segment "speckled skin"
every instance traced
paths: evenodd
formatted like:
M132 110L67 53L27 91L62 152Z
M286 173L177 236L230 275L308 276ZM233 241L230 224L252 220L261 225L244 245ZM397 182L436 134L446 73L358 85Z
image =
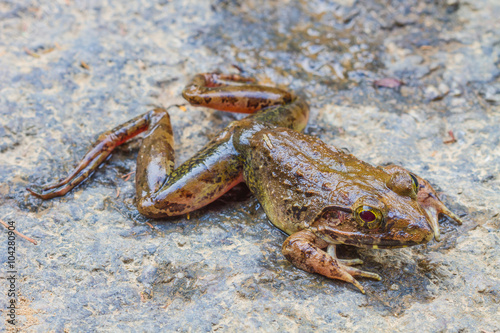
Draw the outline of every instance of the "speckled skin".
M291 236L283 244L283 253L294 265L307 271L350 282L364 292L362 286L355 280L356 276L380 279L377 274L362 271L349 266L363 263L359 260L342 260L335 257L335 244L346 244L360 247L383 248L402 247L425 243L439 235L437 220L439 214L446 214L458 222L461 220L443 205L429 183L398 166L374 167L338 149L330 147L316 138L300 133L307 124L309 109L304 100L285 90L256 84L254 80L236 75L207 73L196 75L183 91L183 96L192 104L230 112L253 113L242 120L233 122L221 132L202 150L178 168L174 169L173 133L168 113L163 109L157 108L101 135L76 169L65 179L58 183L44 188L32 187L29 191L40 198L47 199L65 194L84 180L107 158L114 148L140 133L147 131L138 154L136 182L137 205L140 213L153 218L185 214L211 203L243 180L258 199L272 223ZM362 212L373 212L373 217L363 217Z

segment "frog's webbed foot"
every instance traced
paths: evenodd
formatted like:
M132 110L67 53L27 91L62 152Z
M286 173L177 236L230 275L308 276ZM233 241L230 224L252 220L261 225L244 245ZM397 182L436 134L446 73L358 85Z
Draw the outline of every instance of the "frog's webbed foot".
M442 214L447 216L461 225L463 223L460 217L459 217L448 209L438 197L436 192L428 182L420 177L417 177L419 184L419 189L417 199L421 207L426 211L428 216L430 220L431 226L434 232L434 236L437 241L441 240L440 239L440 234L438 221L441 214Z
M297 267L302 269L308 272L321 274L329 278L342 280L353 284L363 293L365 293L364 289L354 277L363 277L380 280L380 276L374 273L363 271L349 266L362 263L362 261L358 259L343 261L336 258L334 245L329 245L327 251L326 252L321 249L328 245L324 241L320 239L310 231L306 230L302 230L289 236L285 241L282 248L282 252L289 261Z

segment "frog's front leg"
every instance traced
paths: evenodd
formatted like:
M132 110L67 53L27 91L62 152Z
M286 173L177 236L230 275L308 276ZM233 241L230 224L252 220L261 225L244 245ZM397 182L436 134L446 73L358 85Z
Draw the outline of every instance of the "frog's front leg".
M312 232L308 230L303 230L293 234L286 239L282 247L282 251L286 258L295 266L308 272L320 274L332 279L339 279L354 284L360 291L364 293L364 288L353 278L356 276L371 278L379 281L381 277L376 274L363 271L349 266L351 265L363 263L357 260L343 262L335 257L335 245L329 244L319 238ZM321 248L328 248L327 253Z
M417 199L421 207L426 211L428 216L430 220L431 226L434 232L434 236L436 241L440 241L440 233L438 220L440 215L445 215L461 225L463 223L460 217L455 214L449 210L439 198L435 190L428 181L420 177L416 176L418 180L419 186L417 197Z
M408 173L412 176L414 184L416 188L417 195L417 199L420 205L426 212L432 229L434 233L434 237L436 241L440 241L440 233L438 220L441 214L447 216L461 225L464 222L458 216L449 210L439 198L435 190L428 181L410 172L402 167L394 165L389 165L382 168L387 172L391 174L398 172L404 172Z

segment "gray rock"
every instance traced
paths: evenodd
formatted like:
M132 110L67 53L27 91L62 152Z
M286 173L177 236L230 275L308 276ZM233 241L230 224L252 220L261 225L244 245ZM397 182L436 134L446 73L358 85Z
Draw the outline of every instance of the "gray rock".
M494 105L499 105L500 103L500 82L495 84L488 85L483 89L482 94L486 101L491 103Z
M154 282L157 277L157 268L151 265L147 265L149 266L144 267L142 272L140 276L137 279L138 282L145 284L150 285Z
M38 240L37 247L18 237L16 249L19 330L36 332L93 331L160 331L365 332L495 332L498 328L500 277L499 213L500 117L498 97L500 44L500 4L497 0L431 2L323 1L159 1L123 2L6 0L0 7L0 219L16 221L16 229ZM230 121L244 117L195 107L180 108L182 88L195 73L211 71L236 72L235 65L264 82L278 84L306 95L311 105L310 128L305 130L332 145L349 148L352 153L372 164L400 163L439 187L443 200L466 221L461 227L445 219L441 221L442 241L405 249L384 250L338 249L342 257L362 257L365 269L382 275L382 281L360 280L368 294L363 295L350 285L296 269L280 253L285 236L270 224L257 201L242 186L213 204L187 216L156 220L141 217L134 205L134 176L127 181L122 176L134 171L138 142L122 146L89 180L63 198L43 201L28 195L25 189L31 183L44 184L64 177L81 158L97 135L157 105L168 107L174 127L178 164L190 157ZM372 81L389 76L404 82L400 89L374 89ZM4 312L8 299L4 288L0 300ZM0 260L6 261L4 232ZM458 141L446 144L451 130ZM2 319L0 330L8 329Z

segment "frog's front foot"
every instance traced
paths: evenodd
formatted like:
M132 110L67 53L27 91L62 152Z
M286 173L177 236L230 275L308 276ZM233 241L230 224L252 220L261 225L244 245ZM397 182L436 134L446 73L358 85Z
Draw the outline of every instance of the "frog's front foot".
M438 220L440 215L445 215L452 219L460 225L463 223L460 217L450 211L438 197L436 192L429 182L417 176L419 187L417 198L421 207L425 210L429 218L430 223L432 228L434 232L434 237L436 241L440 241L440 236L439 225Z
M354 277L364 277L379 280L381 279L379 275L374 273L364 271L349 266L353 265L362 264L362 261L358 259L348 260L340 260L336 258L335 249L335 245L327 244L310 231L306 230L302 230L289 236L285 241L282 248L282 252L289 261L297 267L302 269L308 272L321 274L329 278L342 280L353 284L363 293L365 293L364 289ZM321 249L329 246L326 252Z
M382 168L390 174L396 174L402 172L409 173L412 178L412 183L415 188L414 189L416 193L416 198L420 206L425 212L427 216L429 224L432 229L436 241L440 241L440 233L438 220L441 215L445 215L461 225L463 223L460 217L449 210L439 198L435 190L428 181L418 176L399 166L393 165L389 165Z

